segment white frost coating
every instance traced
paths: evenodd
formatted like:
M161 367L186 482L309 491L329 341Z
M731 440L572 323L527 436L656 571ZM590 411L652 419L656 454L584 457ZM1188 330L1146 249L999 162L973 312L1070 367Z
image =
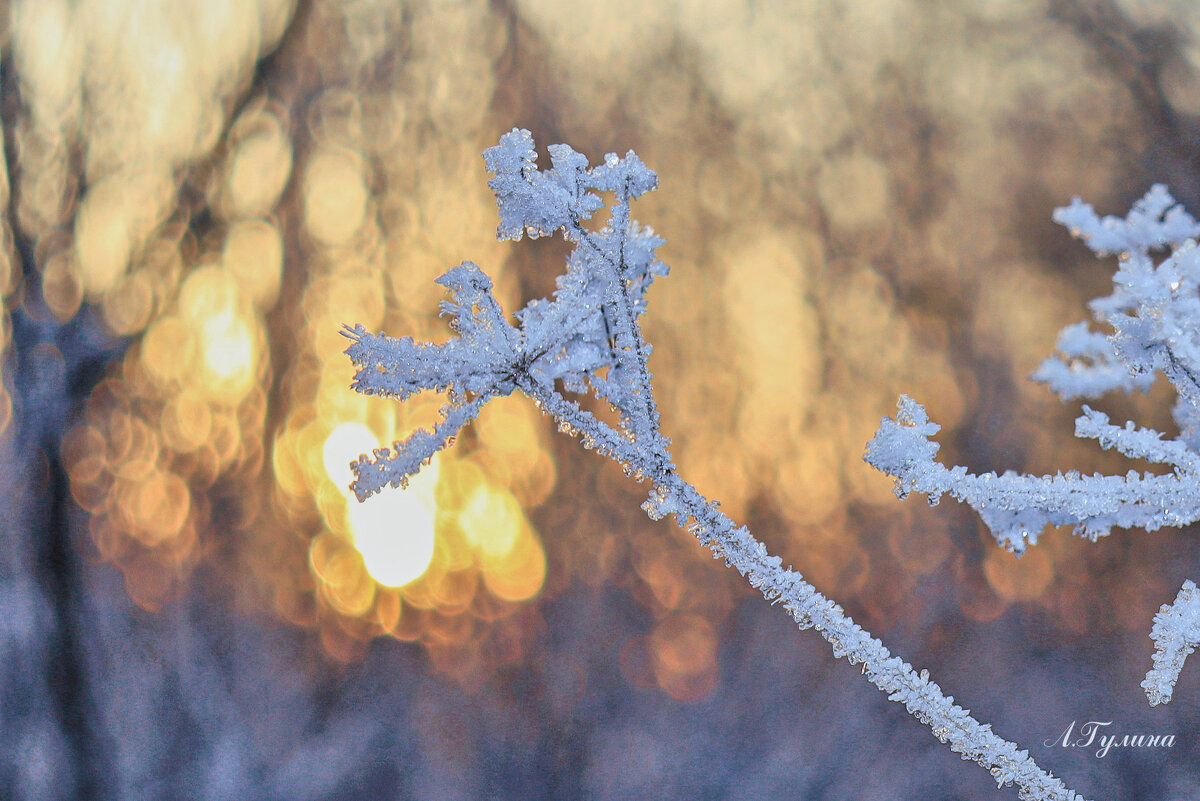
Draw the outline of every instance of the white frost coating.
M1171 466L1172 472L1161 475L1131 471L1124 476L1082 475L1076 472L1038 477L1013 473L969 475L964 467L947 468L934 460L939 446L929 438L939 430L918 403L902 395L896 420L884 418L864 457L869 463L896 478L895 493L902 498L914 491L926 494L934 504L946 493L975 508L1001 545L1020 554L1047 525L1074 524L1076 533L1094 540L1116 527L1155 530L1164 526L1182 527L1200 520L1200 253L1193 238L1200 234L1200 225L1177 204L1163 185L1155 184L1123 220L1112 217L1098 218L1091 206L1076 199L1053 216L1099 255L1121 253L1112 295L1090 303L1097 322L1113 329L1110 336L1091 331L1084 322L1064 328L1057 341L1058 356L1046 360L1033 377L1049 385L1063 400L1096 396L1112 390L1146 390L1161 371L1179 395L1172 412L1181 434L1172 441L1153 429L1112 425L1107 416L1084 405L1074 433L1131 457ZM1151 636L1157 646L1153 665L1142 684L1152 706L1169 702L1185 658L1200 642L1200 599L1189 579L1172 605L1164 605L1155 617ZM1150 251L1170 247L1171 253L1156 265Z
M937 429L917 402L902 397L896 421L884 418L866 453L867 462L896 478L896 494L901 498L914 491L927 494L933 504L945 493L975 508L1001 545L1020 554L1047 525L1074 525L1076 533L1094 540L1116 527L1155 530L1164 526L1185 526L1200 519L1200 451L1196 451L1200 382L1200 252L1190 238L1200 233L1200 225L1177 205L1163 185L1155 185L1124 219L1098 218L1090 206L1076 199L1070 206L1056 210L1054 217L1098 253L1121 252L1112 295L1090 303L1097 322L1112 329L1110 336L1091 331L1082 322L1061 331L1057 346L1060 355L1046 360L1034 376L1064 398L1093 397L1115 389L1147 390L1158 372L1164 373L1179 395L1174 415L1182 433L1178 439L1165 441L1157 430L1111 425L1107 417L1086 407L1076 422L1076 436L1096 439L1103 448L1173 466L1173 472L1162 475L1130 473L1123 476L1085 476L1072 472L1038 477L1013 473L972 475L961 467L948 469L934 460L938 446L928 439ZM1172 252L1156 266L1150 251L1169 246Z
M1185 580L1174 602L1169 605L1164 604L1154 618L1151 636L1157 647L1153 657L1153 665L1142 684L1151 706L1168 703L1186 658L1200 642L1200 595L1194 582Z
M1057 209L1053 216L1054 221L1070 229L1072 235L1082 239L1098 255L1137 251L1143 252L1162 247L1178 247L1186 240L1200 235L1200 224L1178 205L1163 184L1154 184L1144 197L1135 203L1129 214L1123 219L1110 216L1099 218L1090 205L1075 197L1069 206Z
M550 147L552 169L538 171L530 134L516 129L484 153L500 209L500 239L562 234L576 245L552 300L533 301L515 315L518 326L508 324L490 292L490 280L467 262L442 277L454 300L442 306L459 336L439 346L370 334L359 326L345 331L354 342L347 351L358 368L354 386L360 392L405 398L424 389L449 391L450 399L434 432L419 431L407 440L352 463L355 491L361 499L389 484L401 484L475 416L487 399L519 389L556 420L560 429L579 436L585 446L621 463L628 473L653 485L643 508L655 520L671 514L774 603L783 604L801 628L816 628L831 645L835 655L859 665L868 679L925 724L954 751L988 769L999 785L1019 784L1021 798L1075 801L1079 796L1036 765L1026 752L996 735L940 691L924 669L919 673L851 620L838 605L823 597L796 571L784 568L746 528L737 526L676 473L659 422L639 319L650 282L668 271L653 253L662 241L630 218L629 200L655 188L658 179L631 151L623 159L609 153L602 165L590 168L585 157L564 145ZM589 392L612 403L621 414L615 428L595 417L558 391L559 380L566 391ZM606 227L594 233L581 224L605 204L593 190L614 192L615 198ZM914 445L931 459L938 446L926 439ZM923 410L912 404L913 419L924 418Z

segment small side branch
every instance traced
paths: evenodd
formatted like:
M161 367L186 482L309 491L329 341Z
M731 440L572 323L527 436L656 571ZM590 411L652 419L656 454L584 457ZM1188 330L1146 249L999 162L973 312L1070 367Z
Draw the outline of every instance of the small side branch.
M1164 604L1155 616L1150 636L1158 648L1153 656L1153 665L1141 685L1145 691L1151 706L1169 703L1186 658L1200 643L1200 593L1196 593L1197 585L1190 580L1185 580L1174 602L1168 605Z

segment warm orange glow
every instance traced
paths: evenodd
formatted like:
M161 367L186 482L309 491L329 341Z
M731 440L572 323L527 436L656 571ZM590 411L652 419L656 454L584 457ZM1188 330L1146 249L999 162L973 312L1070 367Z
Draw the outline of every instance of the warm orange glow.
M76 256L86 295L93 300L111 289L124 273L132 253L165 216L170 198L171 184L165 175L142 172L129 175L116 175L94 185L83 201L76 223Z
M473 546L477 548L485 562L503 559L513 548L525 523L519 506L510 493L498 491L481 484L477 486L466 500L459 514L459 524Z
M717 677L717 643L716 632L708 621L693 615L669 615L657 624L647 640L656 683L671 696L682 701L700 701L715 688Z
M280 289L283 264L283 244L277 227L261 219L240 222L230 230L224 246L223 264L241 290L259 309L268 310L274 306Z
M253 344L248 326L233 315L226 313L208 318L203 324L203 328L205 364L208 370L218 378L224 380L239 378L248 375L253 365Z
M228 218L263 216L269 214L277 203L291 173L292 163L292 147L278 117L268 111L256 112L252 109L236 123L229 137L233 144L226 166L226 177L218 205Z
M363 179L361 163L355 154L339 150L323 150L311 157L305 175L305 212L308 229L318 240L331 245L341 244L351 237L362 224L366 210L368 195Z
M501 599L516 602L527 600L537 594L541 589L546 576L546 558L540 542L530 532L516 540L513 547L504 557L486 562L483 574L485 586L496 596Z
M358 616L369 610L374 598L374 583L366 572L362 557L358 551L335 535L327 533L313 540L309 553L310 563L314 572L321 580L320 588L325 598L337 611L350 616Z
M189 371L191 359L190 349L191 343L187 328L178 316L168 315L160 318L150 327L142 341L142 361L153 380L160 384L169 386L183 382Z
M137 529L143 533L142 539L148 544L154 545L179 532L188 518L190 497L186 486L177 475L154 470L138 481L132 489L127 513Z
M212 416L210 408L200 393L194 390L185 390L170 399L163 410L162 421L162 431L166 442L177 452L186 453L194 451L209 439L212 428Z
M256 380L259 356L257 323L233 274L219 266L207 265L191 272L181 288L178 301L180 322L156 332L152 330L147 339L147 357L156 373L197 388L213 401L228 405L238 403L247 396ZM190 346L198 358L195 364L186 361Z
M1046 589L1054 577L1054 563L1049 548L1030 548L1019 558L997 547L989 550L982 566L987 580L997 595L1010 602L1029 601L1036 600Z

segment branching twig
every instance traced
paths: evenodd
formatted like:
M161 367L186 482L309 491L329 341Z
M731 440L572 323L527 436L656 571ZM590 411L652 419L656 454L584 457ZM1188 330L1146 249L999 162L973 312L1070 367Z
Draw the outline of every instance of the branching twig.
M956 752L988 769L1000 785L1019 784L1021 798L1075 801L1080 798L1013 744L1001 738L942 693L925 670L917 672L849 618L841 607L824 597L796 571L784 568L744 526L740 527L675 472L659 422L648 365L649 350L638 322L649 282L667 270L653 255L661 240L629 219L629 201L656 186L656 177L630 152L623 160L609 154L604 164L590 169L585 158L564 145L550 147L553 169L537 171L531 135L515 130L485 153L500 208L502 238L548 235L558 230L577 245L552 301L535 301L517 314L519 329L508 324L490 295L490 282L471 264L456 267L441 280L454 292L454 302L442 305L460 335L441 345L422 345L368 333L360 327L346 331L355 342L347 351L359 369L354 386L360 391L403 398L422 389L449 389L451 397L439 426L354 462L356 492L363 498L388 483L399 483L452 438L488 398L521 389L565 431L580 436L585 446L621 463L629 474L652 485L644 510L655 520L671 514L772 602L782 604L801 628L816 628L831 645L835 656L863 666L863 675L927 726ZM622 421L614 428L560 393L557 382L576 392L587 388L616 407ZM608 226L591 233L581 223L604 204L591 190L616 192Z

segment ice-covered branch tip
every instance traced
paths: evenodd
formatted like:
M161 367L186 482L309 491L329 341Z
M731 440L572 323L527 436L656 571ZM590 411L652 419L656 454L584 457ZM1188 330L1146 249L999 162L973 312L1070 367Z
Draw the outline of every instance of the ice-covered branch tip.
M668 270L654 255L662 240L630 219L629 200L656 187L656 178L631 151L623 160L610 153L601 166L589 167L584 157L564 145L550 147L552 169L539 172L529 132L514 130L484 153L499 207L501 240L562 232L575 246L552 299L531 301L510 325L491 293L491 282L470 262L453 269L440 279L452 296L442 307L457 335L440 346L371 334L359 325L343 332L354 342L346 351L358 368L353 387L363 393L405 398L424 389L449 393L439 425L353 462L355 492L362 499L388 484L403 485L431 455L448 445L489 399L519 389L558 422L560 429L580 436L584 445L623 464L628 473L653 485L644 509L655 519L671 514L774 603L781 603L802 628L817 628L838 657L863 666L863 675L924 723L956 752L988 769L1000 785L1019 783L1022 798L1073 801L1080 798L1011 743L1002 739L943 694L938 686L885 648L794 571L784 568L744 526L740 528L676 474L659 422L648 365L649 348L638 325L649 283ZM614 405L621 417L617 426L608 425L562 394L563 390L591 394ZM594 232L581 224L604 205L596 191L611 191L615 198L606 227ZM926 455L931 460L938 446L925 442Z
M1200 235L1200 226L1173 198L1164 184L1154 184L1142 198L1136 201L1124 219L1112 216L1098 217L1092 206L1075 197L1069 206L1057 208L1053 214L1054 221L1068 228L1072 236L1083 240L1089 248L1099 256L1124 253L1144 252L1167 247L1176 248L1186 240Z
M1153 656L1153 665L1142 684L1151 706L1168 703L1186 658L1200 643L1200 594L1195 583L1190 580L1185 580L1174 602L1169 605L1164 604L1154 618L1151 636L1157 648Z
M1181 437L1168 441L1153 429L1111 425L1106 416L1085 406L1076 423L1076 436L1098 440L1101 447L1172 467L1165 475L1130 472L1123 476L1084 475L1074 472L1038 477L1013 473L973 475L962 467L946 468L935 460L938 446L928 438L938 430L917 402L902 396L896 421L884 418L864 457L869 463L896 479L896 495L902 498L914 491L927 494L933 504L945 493L975 508L1001 545L1020 554L1047 525L1073 525L1076 533L1094 540L1116 527L1153 530L1165 526L1185 526L1200 519L1200 453L1197 434L1200 405L1200 254L1192 238L1200 234L1200 225L1178 205L1162 185L1155 185L1124 219L1098 217L1090 206L1076 199L1070 206L1058 209L1053 217L1100 255L1115 252L1121 254L1112 294L1090 303L1096 322L1112 330L1107 335L1089 330L1085 322L1067 327L1058 338L1059 355L1046 360L1034 376L1065 399L1097 396L1113 390L1146 390L1161 371L1180 396L1174 410ZM1170 254L1156 264L1150 251L1170 247Z
M923 406L902 395L896 419L884 418L866 451L866 461L896 479L896 495L903 499L913 492L925 494L934 506L945 493L975 508L1000 545L1021 554L1046 526L1073 525L1077 534L1093 540L1108 534L1113 527L1155 529L1165 526L1183 526L1200 518L1200 456L1177 440L1163 441L1159 432L1132 426L1119 427L1109 423L1106 416L1085 406L1076 423L1076 436L1096 439L1104 449L1115 448L1128 456L1171 465L1174 471L1161 475L1131 471L1123 476L1083 475L1074 471L1038 477L1013 472L972 474L963 466L947 468L934 459L939 445L928 438L940 428L929 421Z

